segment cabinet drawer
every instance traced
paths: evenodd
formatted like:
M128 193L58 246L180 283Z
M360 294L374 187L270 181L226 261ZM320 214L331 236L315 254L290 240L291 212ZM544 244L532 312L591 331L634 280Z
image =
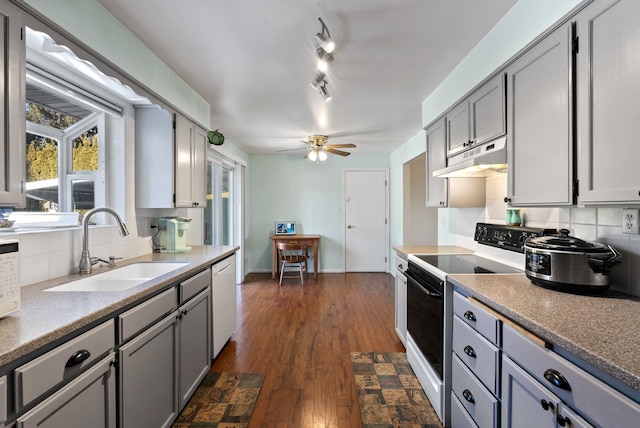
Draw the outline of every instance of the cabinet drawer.
M113 366L115 362L115 354L110 354L96 365L62 388L33 409L16 420L16 428L48 428L69 427L116 428L115 383L115 370Z
M114 348L115 340L114 322L111 320L104 323L16 369L14 373L15 385L16 411L27 405L54 386L64 381L77 376L80 371ZM73 357L78 357L77 363L73 364Z
M606 426L636 426L640 418L640 405L580 368L552 351L538 345L518 332L513 328L505 324L503 328L503 350L516 362L563 401L570 404L573 409L588 415L597 425ZM555 385L546 377L553 378L554 373L557 378L564 379L566 383L563 388ZM558 384L562 386L561 380Z
M452 349L459 357L476 375L492 393L497 394L498 388L497 376L499 364L499 349L466 324L458 317L454 315Z
M120 334L120 343L124 342L143 329L166 314L177 308L177 291L175 286L164 292L142 303L119 316Z
M467 412L464 407L453 392L451 394L451 427L462 428L479 428Z
M478 427L483 428L495 427L498 419L498 401L478 380L473 374L461 361L456 355L452 355L452 391L459 400Z
M495 345L499 345L499 340L500 322L496 317L470 301L465 297L458 293L454 293L453 306L454 313L459 316L461 320L476 330Z
M180 283L180 302L183 303L190 299L197 294L211 285L211 273L209 268L205 270Z

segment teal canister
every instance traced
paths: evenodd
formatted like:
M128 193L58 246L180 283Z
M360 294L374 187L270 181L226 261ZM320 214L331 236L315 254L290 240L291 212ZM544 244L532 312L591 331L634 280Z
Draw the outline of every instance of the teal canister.
M522 222L522 221L519 209L507 209L506 224L509 226L520 226Z

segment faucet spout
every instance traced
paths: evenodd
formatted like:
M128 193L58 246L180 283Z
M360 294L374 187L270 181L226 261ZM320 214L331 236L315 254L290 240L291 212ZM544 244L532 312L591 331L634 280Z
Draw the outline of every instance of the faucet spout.
M91 273L92 269L92 263L88 248L89 247L88 240L88 227L90 218L96 213L103 212L110 214L116 219L119 229L119 234L123 237L129 234L128 229L117 212L111 208L105 207L99 207L91 210L86 213L83 218L82 225L83 234L82 237L83 247L79 265L79 269L80 273Z

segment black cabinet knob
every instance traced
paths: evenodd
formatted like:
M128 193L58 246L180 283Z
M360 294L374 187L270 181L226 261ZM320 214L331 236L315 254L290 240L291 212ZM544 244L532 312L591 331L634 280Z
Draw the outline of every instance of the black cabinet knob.
M542 408L546 411L550 410L554 411L554 407L553 403L549 402L548 403L545 399L541 399L541 404Z
M559 426L563 427L568 426L566 427L570 427L573 425L568 417L563 417L562 415L558 415L557 418L557 422Z
M507 203L511 202L511 198L507 197L504 197L504 202Z
M462 394L466 401L467 401L470 403L475 404L475 400L471 392L467 389L465 389Z
M79 365L83 362L87 360L90 356L91 355L89 351L85 349L81 349L83 350L79 350L72 355L67 361L64 368L68 368Z

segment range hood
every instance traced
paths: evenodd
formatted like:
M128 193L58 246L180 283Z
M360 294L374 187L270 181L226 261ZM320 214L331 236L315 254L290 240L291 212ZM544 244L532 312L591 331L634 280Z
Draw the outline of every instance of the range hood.
M504 173L507 171L506 142L506 137L502 137L497 139L487 142L455 155L447 159L447 167L433 172L433 176L442 178L457 177L484 177L498 173Z

